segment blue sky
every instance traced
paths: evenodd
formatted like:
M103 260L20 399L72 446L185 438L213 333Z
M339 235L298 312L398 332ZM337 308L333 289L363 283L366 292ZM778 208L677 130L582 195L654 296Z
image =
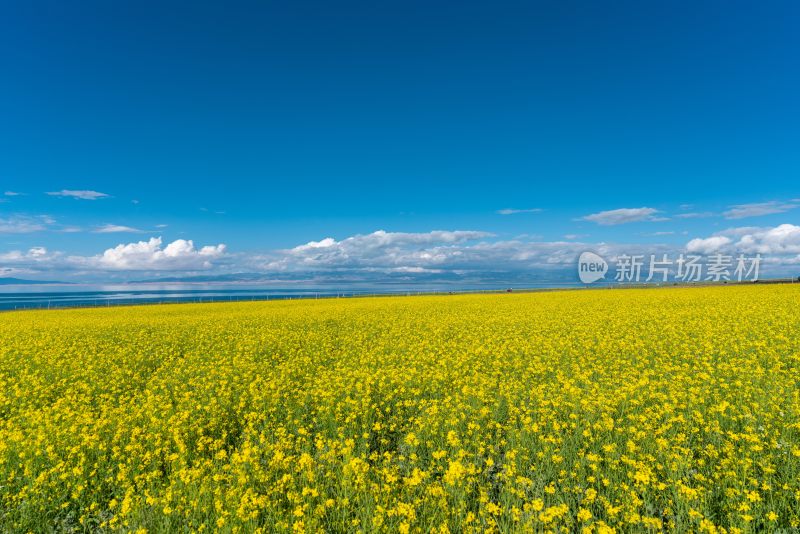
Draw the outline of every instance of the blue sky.
M726 247L768 251L789 267L799 260L800 136L799 5L794 2L559 2L437 3L423 2L225 2L51 2L7 3L0 12L0 275L97 281L212 272L295 272L312 262L315 270L469 270L477 279L501 247L496 264L521 272L561 261L579 248L663 245L679 252L692 240L731 235ZM436 254L477 251L482 262L456 265ZM105 252L120 246L121 261L101 260ZM390 236L365 240L344 241L383 230ZM335 244L286 252L327 238ZM175 261L156 258L172 242ZM326 258L306 255L323 248ZM216 247L199 258L203 245Z

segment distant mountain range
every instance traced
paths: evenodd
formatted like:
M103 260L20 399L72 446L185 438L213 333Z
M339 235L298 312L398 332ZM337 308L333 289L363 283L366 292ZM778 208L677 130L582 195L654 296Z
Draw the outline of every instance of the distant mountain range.
M68 282L52 281L32 280L22 279L10 277L2 277L0 280L0 285L30 285L53 284L68 284Z
M138 280L130 282L134 283L208 283L241 282L256 282L265 281L269 278L263 274L257 273L236 273L235 274L207 275L181 276Z
M323 271L304 271L300 273L256 273L248 272L182 276L144 279L128 282L133 284L152 283L231 283L258 284L295 284L300 282L318 287L339 287L365 285L394 286L414 286L420 284L432 284L455 285L466 287L516 285L520 286L573 285L578 282L572 269L546 269L538 272L509 272L505 271L489 272L482 272L480 279L471 278L469 273L441 272L396 272L362 273L355 275L347 273L334 273Z

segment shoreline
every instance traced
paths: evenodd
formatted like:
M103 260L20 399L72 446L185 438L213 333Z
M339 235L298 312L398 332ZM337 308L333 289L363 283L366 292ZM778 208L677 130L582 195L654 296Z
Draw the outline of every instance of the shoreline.
M754 281L719 281L649 283L627 284L571 285L543 287L531 287L486 289L418 290L409 289L388 291L334 290L307 291L301 294L291 294L289 290L266 290L260 294L256 291L251 295L217 295L192 297L190 293L197 290L187 290L187 296L136 297L113 299L100 296L118 294L122 291L100 291L86 292L98 298L85 298L74 304L60 304L44 297L36 304L26 305L17 305L13 308L0 308L0 312L59 310L186 304L207 304L241 302L267 302L272 301L338 299L432 296L448 296L478 294L510 294L584 290L610 290L721 287L786 284L800 283L796 278L773 278ZM32 297L37 296L36 292L5 293L14 296L26 295ZM146 289L140 289L135 292L147 293ZM57 295L70 295L68 291ZM179 294L181 289L172 291ZM225 293L223 289L218 293Z

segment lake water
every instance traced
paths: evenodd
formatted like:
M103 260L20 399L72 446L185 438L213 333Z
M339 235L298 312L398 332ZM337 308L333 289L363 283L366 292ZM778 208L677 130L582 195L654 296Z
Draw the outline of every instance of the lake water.
M236 287L208 285L137 285L97 286L77 285L40 285L0 287L0 310L62 308L164 303L302 299L367 296L372 295L402 295L424 293L442 293L485 290L496 291L505 289L498 286L459 288L440 286L416 286L412 288L357 288L344 290L327 288L269 288L254 286ZM541 284L540 288L549 287ZM534 289L538 286L527 286Z

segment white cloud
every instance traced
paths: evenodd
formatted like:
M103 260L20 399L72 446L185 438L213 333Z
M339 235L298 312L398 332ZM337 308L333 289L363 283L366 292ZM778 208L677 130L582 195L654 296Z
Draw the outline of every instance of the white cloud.
M0 234L5 233L29 233L45 231L54 221L50 216L42 216L34 217L22 215L13 215L5 218L0 218Z
M213 266L213 260L221 258L225 253L227 247L223 244L212 246L205 246L199 249L195 248L193 241L180 239L173 242L162 248L162 239L159 237L144 241L119 245L113 248L108 249L101 255L86 259L87 264L96 267L114 270L180 270L207 269Z
M704 218L713 217L715 213L709 212L689 212L687 213L681 213L674 215L675 218L684 219Z
M732 242L731 238L724 236L715 236L704 239L700 238L693 239L687 243L686 247L687 251L691 253L710 254L719 251Z
M138 229L126 226L120 225L109 224L105 224L92 231L95 233L140 233L143 231Z
M69 197L77 199L90 200L95 200L109 197L108 194L90 190L65 190L67 189L55 192L47 192L47 195L54 196Z
M416 233L412 234L379 231L370 234L353 236L339 241L332 238L323 239L271 254L262 260L259 270L299 279L306 273L310 278L327 279L334 277L382 282L401 274L428 277L435 275L437 279L483 282L494 280L529 280L549 276L551 280L572 280L574 273L570 268L580 253L590 248L605 257L612 258L619 254L654 253L668 250L662 245L615 245L603 243L588 244L575 241L526 241L517 239L501 241L489 240L493 235L486 232L470 231Z
M13 191L5 191L4 194L6 196L13 197L22 195L22 193Z
M7 264L13 264L17 265L22 264L30 266L33 264L38 264L48 262L61 254L55 253L49 253L45 247L36 246L31 248L27 251L20 251L16 250L0 254L0 262Z
M623 208L612 210L604 211L584 216L582 219L602 225L616 225L644 221L656 221L665 219L655 216L659 211L653 208L645 207L639 208Z
M438 230L422 233L387 232L382 229L369 234L352 236L340 241L329 237L317 242L313 241L293 248L292 251L303 251L313 249L325 249L334 248L351 251L372 251L380 249L387 249L403 245L427 245L441 243L451 244L491 237L491 233L479 231L444 231Z
M320 241L311 241L303 245L300 245L293 248L292 251L297 252L301 252L309 250L329 248L335 246L337 243L335 239L329 237L323 239Z
M338 241L331 237L297 246L291 249L278 252L278 257L267 262L266 267L270 270L279 270L345 268L371 268L422 267L437 263L448 255L447 250L464 243L492 237L492 233L477 231L434 231L423 233L388 232L380 230L366 235L357 235Z
M746 227L736 227L728 228L724 230L716 232L712 235L720 235L738 239L739 238L744 235L762 231L770 229L768 227L748 226Z
M509 215L525 213L537 213L543 210L539 208L519 209L510 208L506 208L497 211L498 214L503 215Z
M737 219L783 213L796 208L800 205L794 200L789 202L771 201L767 202L743 204L731 206L728 210L723 213L723 216L728 219Z
M330 237L317 241L312 241L283 252L284 260L289 259L291 264L297 261L307 266L348 265L355 263L366 264L376 263L386 266L403 264L401 260L416 255L422 261L427 261L440 254L438 248L491 237L492 233L476 231L434 231L423 233L388 232L381 230L369 234L352 236L338 242Z
M189 271L206 270L223 264L228 258L224 244L196 248L191 240L176 240L163 247L161 238L151 238L150 240L124 244L106 250L101 254L90 256L67 255L59 251L52 252L43 247L33 247L26 251L14 250L0 254L0 265L8 268L26 269L28 273L59 280L90 278L96 281L102 272L119 272L114 277L124 280L126 271Z
M499 241L492 233L480 231L439 231L412 233L380 231L338 239L330 237L260 255L227 252L225 245L196 247L192 241L181 239L166 243L157 237L136 242L124 243L95 255L78 256L49 251L40 247L0 254L0 265L7 269L29 270L41 278L56 280L129 280L133 277L157 277L159 272L169 271L178 277L204 270L214 274L257 273L274 281L331 284L445 282L456 282L463 285L490 283L572 283L575 278L575 262L580 253L590 250L611 261L622 254L635 255L694 253L734 253L737 249L748 254L772 255L764 261L788 270L793 263L800 263L800 226L785 224L773 228L753 227L731 228L710 236L691 240L685 247L668 244L581 242L577 233L568 237L576 240L538 241L520 238Z
M790 263L800 261L800 226L789 224L782 224L775 227L749 227L731 228L717 233L707 238L692 239L686 246L687 251L707 254L719 252L731 253L758 254L768 256L765 260L777 263Z
M795 255L800 254L800 226L789 224L782 224L774 228L762 229L742 235L736 245L737 249L746 253L759 253L769 255Z

